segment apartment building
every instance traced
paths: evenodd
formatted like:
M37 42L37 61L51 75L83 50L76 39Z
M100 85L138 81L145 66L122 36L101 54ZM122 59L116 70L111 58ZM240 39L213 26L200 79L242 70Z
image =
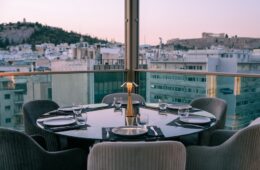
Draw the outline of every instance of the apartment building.
M187 103L196 98L204 96L217 97L224 99L228 102L228 106L226 127L232 129L240 128L245 126L253 119L260 115L260 91L259 86L260 80L254 78L250 78L226 76L206 75L206 73L259 73L260 63L254 60L255 56L252 55L251 51L245 50L239 50L219 48L213 48L215 49L201 50L191 50L180 55L176 52L172 55L170 60L167 59L163 61L151 59L149 62L148 68L160 70L185 71L190 71L195 72L194 75L157 73L147 73L147 84L146 88L147 99L151 102L157 102L159 98L171 103ZM205 72L205 75L200 73ZM196 74L197 72L201 74Z

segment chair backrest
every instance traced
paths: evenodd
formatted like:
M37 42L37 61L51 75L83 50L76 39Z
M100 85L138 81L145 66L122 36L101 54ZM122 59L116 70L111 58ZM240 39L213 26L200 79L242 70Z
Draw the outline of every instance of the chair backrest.
M53 101L47 100L36 100L28 102L23 106L23 108L24 120L25 132L31 135L35 133L36 121L41 115L52 110L59 108L58 104Z
M0 170L73 170L81 170L86 169L86 156L85 151L79 149L75 149L65 150L57 152L49 152L45 150L36 142L29 136L21 132L9 129L0 128Z
M249 126L241 130L234 134L234 135L221 145L219 145L219 148L221 148L221 151L226 154L225 157L229 157L229 155L232 155L230 160L230 157L226 163L227 164L229 164L229 169L244 170L259 170L260 166L260 146L259 148L260 140L260 124L255 125Z
M259 148L260 140L260 123L255 125L249 126L236 132L236 133L223 143L220 145L211 147L199 146L192 146L187 148L187 170L259 170L260 164L260 146Z
M170 141L161 141L159 142L107 142L96 144L91 150L89 154L88 161L88 170L100 170L104 169L109 170L161 170L184 170L186 162L186 150L183 144L178 142Z
M128 94L126 93L111 93L113 94L109 94L105 96L102 100L102 103L111 104L113 103L114 99L114 97L119 98L117 97L122 97L123 102L124 101L127 101L127 98ZM134 93L131 94L132 96L133 101L139 101L141 103L145 103L145 100L144 99L141 95Z
M34 100L24 104L23 108L23 112L24 122L25 132L30 135L38 134L44 137L46 141L48 151L55 151L59 149L59 146L57 137L53 134L46 132L37 127L36 122L37 118L38 118L43 114L45 113L56 109L59 108L58 104L53 101L47 100Z
M255 125L260 124L260 117L257 118L250 123L249 126L251 126Z
M218 98L202 97L203 98L194 99L190 104L191 106L199 109L204 110L215 115L217 120L215 128L218 129L222 129L225 127L225 123L227 107L227 103L223 100Z
M44 151L41 147L28 136L20 132L8 129L0 128L0 169L3 170L39 170L43 169L42 161L43 163L43 161L39 155L43 153Z

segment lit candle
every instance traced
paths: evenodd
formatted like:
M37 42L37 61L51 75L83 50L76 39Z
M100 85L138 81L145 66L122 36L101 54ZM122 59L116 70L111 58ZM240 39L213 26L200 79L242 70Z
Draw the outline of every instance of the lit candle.
M133 84L134 83L128 82L127 83L127 89L128 93L131 93L132 92Z

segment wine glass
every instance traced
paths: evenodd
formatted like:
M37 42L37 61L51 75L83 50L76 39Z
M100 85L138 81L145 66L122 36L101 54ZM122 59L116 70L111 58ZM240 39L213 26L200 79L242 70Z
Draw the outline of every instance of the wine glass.
M189 109L192 107L189 105L182 105L178 107L178 114L180 117L181 118L190 116L189 115Z
M149 115L146 113L142 113L138 115L137 114L136 121L138 126L142 126L143 128L147 129L147 125L149 122Z
M167 103L165 102L161 99L159 99L159 111L166 111L167 107Z
M115 96L114 101L115 111L119 111L118 110L120 111L122 106L122 97L121 97L116 98Z
M74 105L73 108L74 117L78 124L85 124L85 119L82 115L82 111L83 107L82 105Z

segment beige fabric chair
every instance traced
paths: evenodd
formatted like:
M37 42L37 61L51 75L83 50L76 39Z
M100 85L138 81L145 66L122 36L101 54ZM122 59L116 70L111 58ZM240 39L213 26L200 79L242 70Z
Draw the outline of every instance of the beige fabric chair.
M226 141L220 145L211 147L205 146L191 146L187 148L187 170L259 170L260 166L260 146L259 148L260 140L260 123L255 125L249 126L239 131L232 136Z
M114 97L119 98L117 97L122 97L123 102L124 101L127 101L127 95L129 94L125 93L112 93L114 94L109 94L105 96L102 100L102 103L111 104L113 103L114 99ZM132 93L132 97L133 101L139 101L141 103L145 103L145 102L144 98L140 95L135 93Z
M216 146L219 145L223 143L231 137L236 133L239 131L237 130L230 130L222 129L220 130L215 130L211 135L210 140L210 144L208 145L212 146ZM253 126L259 124L260 124L260 117L258 118L257 118L251 122L248 126L249 128L249 126Z
M204 97L203 98L199 98L194 100L190 103L191 106L199 109L204 110L215 115L216 117L216 125L212 128L211 129L200 134L200 142L198 142L202 145L208 145L209 143L210 136L213 131L217 129L223 129L225 126L226 113L227 107L227 103L223 100L218 98L214 98Z
M96 144L91 150L88 159L88 170L184 170L185 168L186 157L186 153L184 145L178 142L168 141L162 141L160 142L107 142Z

